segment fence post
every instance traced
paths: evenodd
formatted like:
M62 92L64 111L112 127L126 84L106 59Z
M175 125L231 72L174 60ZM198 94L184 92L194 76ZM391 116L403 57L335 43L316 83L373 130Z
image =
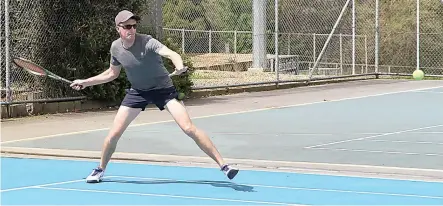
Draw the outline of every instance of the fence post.
M368 50L367 39L367 35L365 35L365 65L366 75L368 72Z
M154 3L155 10L154 8L155 19L154 21L156 34L158 39L162 39L163 37L163 9L162 11L163 0L155 0L155 5Z
M288 35L287 42L288 40L287 47L287 55L290 55L291 51L291 33L288 33Z
M11 77L10 70L10 64L9 66L10 58L10 39L9 16L9 0L5 0L5 55L6 83L6 100L8 103L12 101L11 82L10 75Z
M185 51L185 30L183 27L182 32L182 52L184 55Z
M234 33L234 54L237 54L237 30L235 30Z
M279 77L279 42L278 38L279 34L279 29L278 25L279 21L278 12L279 14L278 5L278 0L275 0L275 21L274 19L275 25L275 60L274 69L275 67L277 85L278 87Z
M213 31L209 30L209 44L208 42L209 46L208 45L209 48L209 53L212 53L212 32Z
M355 75L355 70L356 56L356 47L355 43L356 39L355 37L356 31L356 17L355 8L356 10L355 0L353 0L352 3L352 75Z
M420 4L419 0L416 0L416 39L416 70L419 70L420 68Z
M315 63L316 57L316 35L314 32L313 37L313 60Z
M377 75L379 71L379 0L376 0L375 17L375 37L375 72Z
M4 55L2 44L3 38L3 34L4 30L2 24L0 24L0 75L3 76L3 70L2 66ZM0 3L0 17L3 12L4 7ZM0 21L0 23L2 23L4 22L1 22L1 18Z
M340 67L341 75L343 75L343 37L342 33L339 34L340 50Z

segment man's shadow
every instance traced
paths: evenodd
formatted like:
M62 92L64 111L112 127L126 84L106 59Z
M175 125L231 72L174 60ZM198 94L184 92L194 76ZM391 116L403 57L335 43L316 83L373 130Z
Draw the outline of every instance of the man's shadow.
M102 182L124 183L129 184L144 184L148 185L161 184L193 184L210 185L214 187L230 188L236 190L236 191L249 192L256 192L252 186L242 185L237 184L226 181L207 181L197 180L193 181L167 180L149 180L151 181L143 180L124 180L112 178L113 179L109 178L110 179L103 179Z

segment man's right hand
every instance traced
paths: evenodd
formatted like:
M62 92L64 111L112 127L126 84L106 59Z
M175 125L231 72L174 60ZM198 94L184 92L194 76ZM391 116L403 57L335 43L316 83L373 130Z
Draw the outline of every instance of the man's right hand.
M75 90L81 90L87 87L88 85L86 84L86 80L79 79L75 80L74 80L72 84L69 86Z

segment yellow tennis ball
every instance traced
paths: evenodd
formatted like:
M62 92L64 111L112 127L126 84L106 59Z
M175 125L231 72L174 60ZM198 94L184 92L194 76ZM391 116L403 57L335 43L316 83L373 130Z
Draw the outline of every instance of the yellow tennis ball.
M183 93L179 93L178 95L178 99L181 100L183 100L185 98L185 94Z
M413 78L416 80L422 80L424 77L424 72L421 70L415 70L413 73Z

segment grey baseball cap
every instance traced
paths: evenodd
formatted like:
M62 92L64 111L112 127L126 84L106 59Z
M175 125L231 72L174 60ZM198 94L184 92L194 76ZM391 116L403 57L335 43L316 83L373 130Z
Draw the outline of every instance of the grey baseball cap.
M140 19L140 17L135 15L131 12L127 10L123 10L119 12L115 18L115 25L117 25L121 23L122 22L124 22L131 18L136 19L134 20L139 21Z

